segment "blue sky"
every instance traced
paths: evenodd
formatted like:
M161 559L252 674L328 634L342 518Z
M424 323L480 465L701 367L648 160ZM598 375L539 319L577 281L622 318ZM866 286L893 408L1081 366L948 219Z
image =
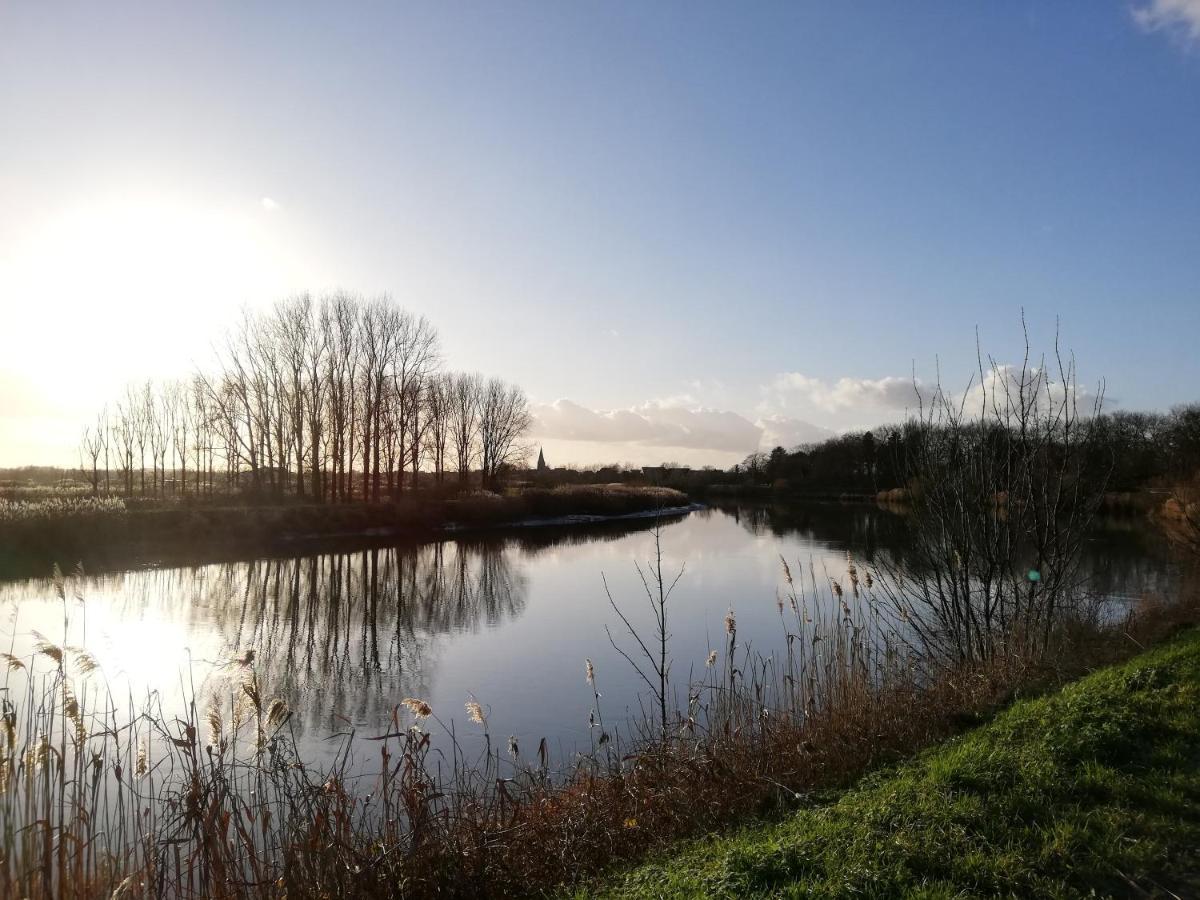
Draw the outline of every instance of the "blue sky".
M1003 363L1016 353L1023 307L1037 345L1049 345L1057 317L1085 381L1105 377L1110 398L1124 407L1165 408L1200 395L1200 1L1147 0L1131 3L561 3L362 5L84 5L52 12L37 3L0 8L0 309L5 346L0 376L0 465L73 456L78 427L128 380L185 374L243 304L262 305L299 288L386 291L439 326L447 365L503 375L524 385L539 406L539 429L553 461L730 462L759 445L902 418L905 392L894 387L913 372L964 382L974 368L974 331Z

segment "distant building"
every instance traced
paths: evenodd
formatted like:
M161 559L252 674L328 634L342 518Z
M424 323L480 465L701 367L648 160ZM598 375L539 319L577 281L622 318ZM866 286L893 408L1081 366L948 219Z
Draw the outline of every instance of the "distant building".
M544 454L542 448L539 448L539 453L536 468L539 473L546 473L549 469L544 458Z

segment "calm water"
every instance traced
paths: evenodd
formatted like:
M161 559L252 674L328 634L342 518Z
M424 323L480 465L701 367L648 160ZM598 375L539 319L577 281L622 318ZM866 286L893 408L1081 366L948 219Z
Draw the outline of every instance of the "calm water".
M362 737L382 733L395 705L404 697L421 697L470 744L482 729L466 720L463 703L474 696L488 711L493 740L517 736L528 755L543 736L560 756L588 746L588 718L594 702L584 674L585 658L594 661L605 718L611 726L638 705L638 678L608 643L606 625L623 645L630 644L607 600L605 585L639 627L649 627L649 608L635 566L652 558L655 538L647 525L571 531L530 530L514 535L367 550L187 566L152 567L75 579L69 586L67 644L85 646L95 654L111 691L136 702L157 690L168 712L188 693L228 692L233 660L252 649L264 694L288 700L305 757L313 761L331 758L337 744L329 737L352 726ZM742 507L698 511L665 524L661 533L667 575L685 570L670 604L674 679L686 682L689 667L700 670L710 647L722 647L724 616L734 609L741 642L767 654L783 643L776 600L783 583L780 559L836 577L845 573L847 550L864 562L879 553L904 554L903 518L873 507L824 504L784 508ZM1089 543L1085 566L1103 593L1122 601L1148 593L1169 593L1174 575L1164 546L1134 520L1102 522ZM63 607L49 578L0 583L0 633L18 654L28 653L39 634L63 643Z

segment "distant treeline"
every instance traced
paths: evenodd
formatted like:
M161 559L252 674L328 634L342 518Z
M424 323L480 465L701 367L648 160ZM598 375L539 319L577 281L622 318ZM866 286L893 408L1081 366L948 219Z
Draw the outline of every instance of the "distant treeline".
M803 492L873 494L906 486L907 462L922 425L916 422L903 425L888 425L868 431L847 433L818 443L805 444L791 450L779 446L769 452L752 454L731 470L736 482L744 484L775 485ZM1200 471L1200 403L1177 407L1168 413L1114 411L1079 426L1091 428L1090 445L1108 468L1107 490L1117 492L1129 492L1185 479Z
M294 496L318 501L379 500L402 491L406 473L414 486L422 469L440 483L451 472L460 483L479 471L484 486L493 484L503 469L523 460L528 450L521 441L532 420L527 397L521 388L498 379L445 371L441 366L437 331L425 318L401 309L385 296L368 300L341 291L316 298L306 293L276 304L268 313L245 314L220 345L213 366L184 381L133 386L83 431L80 467L95 493L152 496L208 495L236 490L262 496Z

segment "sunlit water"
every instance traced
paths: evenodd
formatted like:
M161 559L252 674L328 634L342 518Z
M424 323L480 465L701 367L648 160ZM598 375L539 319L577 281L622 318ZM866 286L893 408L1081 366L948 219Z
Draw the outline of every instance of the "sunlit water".
M557 760L589 747L594 698L585 678L585 659L593 660L606 725L624 728L647 692L636 674L611 646L606 630L630 653L636 648L608 601L610 593L639 630L650 630L649 607L638 570L650 566L656 541L649 525L568 531L535 530L477 539L179 567L153 567L69 579L65 605L50 578L0 584L2 648L27 658L39 639L87 648L99 662L101 677L114 695L138 705L155 690L165 711L181 710L186 696L229 693L244 670L233 661L252 651L263 695L285 698L303 757L312 762L330 761L340 743L330 737L353 730L360 737L383 734L398 703L407 696L426 700L440 721L425 724L443 746L450 726L467 747L479 747L482 727L468 721L463 704L473 697L484 707L493 741L515 737L528 755L543 737ZM826 504L786 508L737 507L699 511L662 525L663 571L668 580L684 570L669 604L673 682L679 687L702 669L709 649L723 647L725 615L734 610L740 643L764 654L781 649L783 637L777 600L783 587L781 559L818 580L844 576L848 550L862 565L881 552L904 556L903 518L875 508ZM1108 522L1089 540L1084 567L1102 593L1121 602L1146 594L1169 594L1174 574L1164 549L1140 522Z

